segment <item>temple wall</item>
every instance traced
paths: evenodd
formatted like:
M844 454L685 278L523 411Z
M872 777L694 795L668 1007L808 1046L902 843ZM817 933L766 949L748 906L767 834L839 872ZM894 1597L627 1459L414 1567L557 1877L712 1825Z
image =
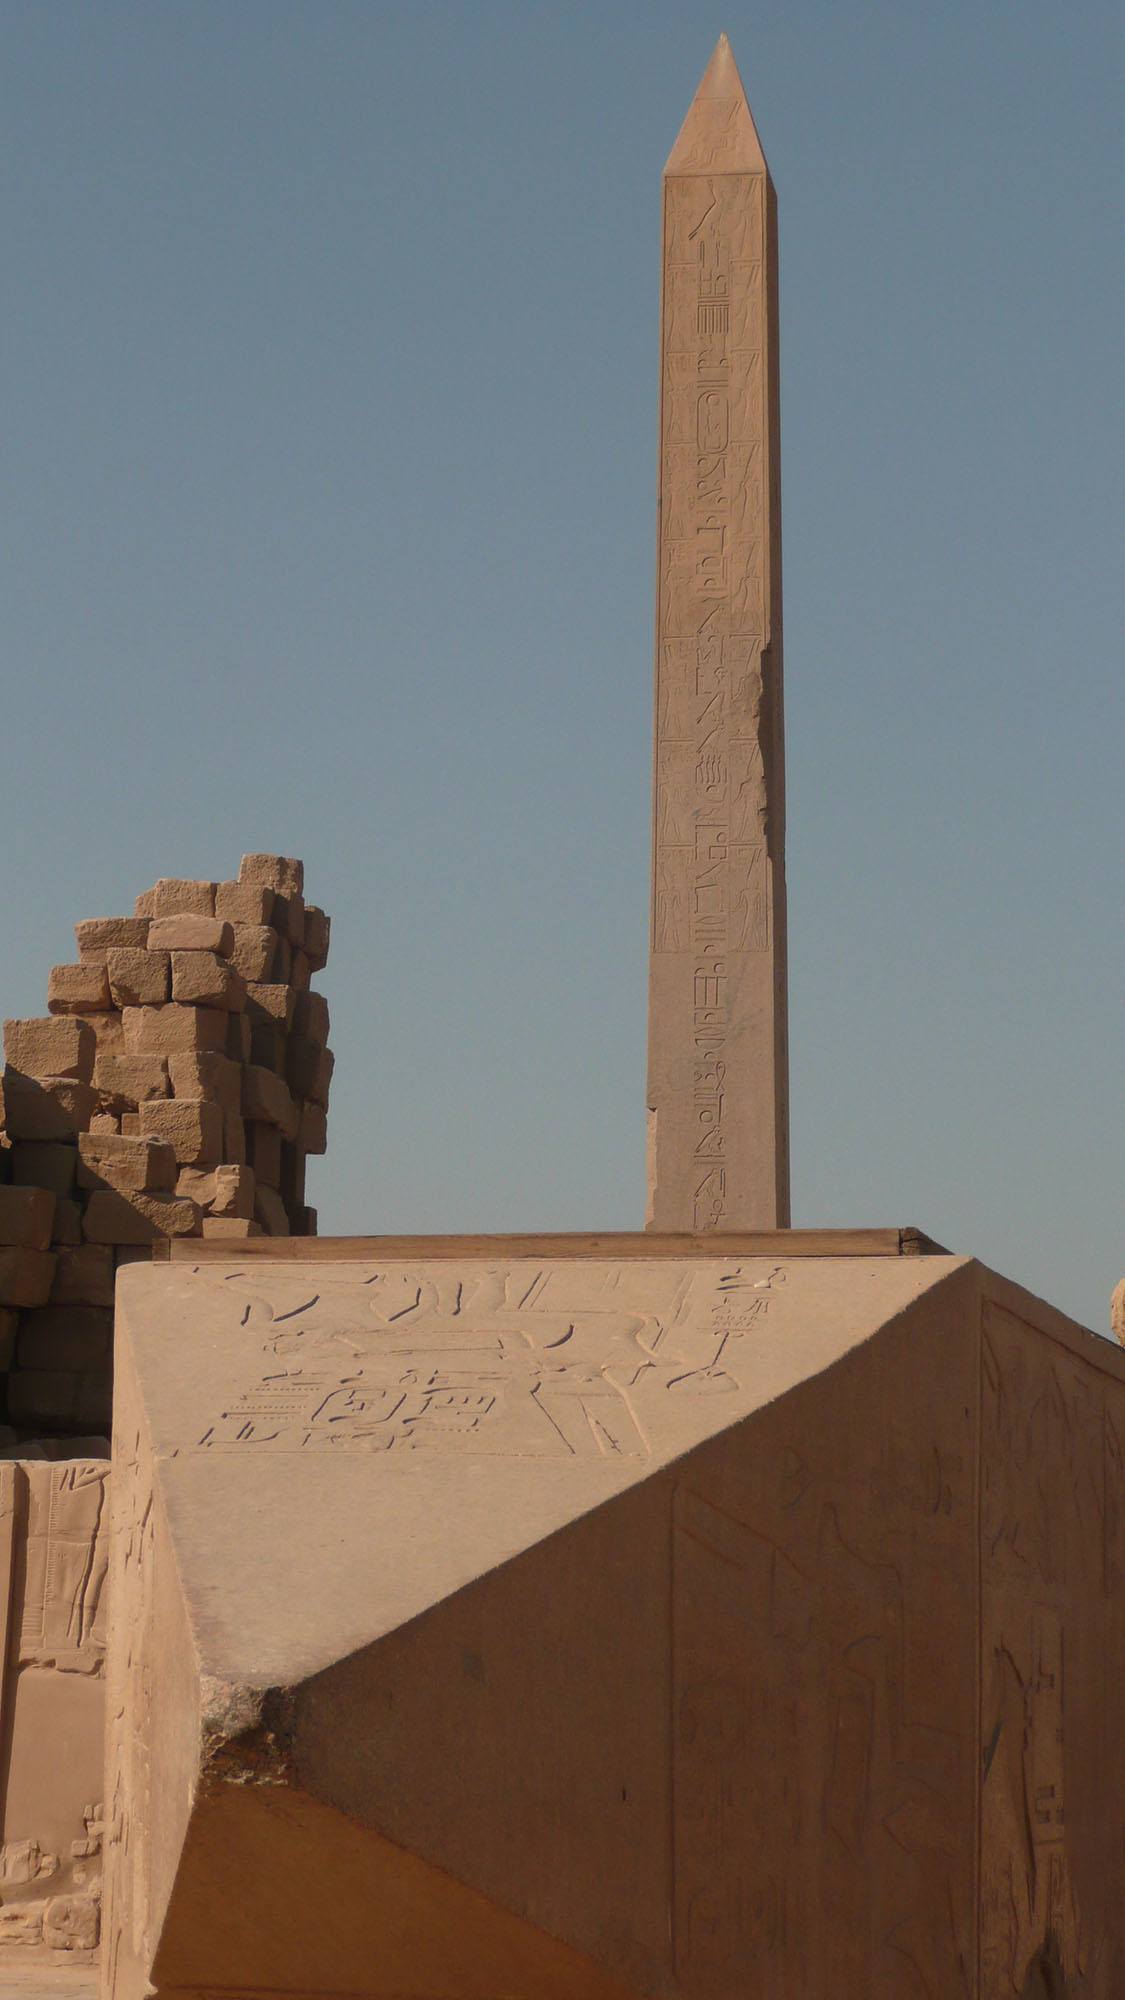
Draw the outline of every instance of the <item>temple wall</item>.
M121 1264L149 1257L161 1236L315 1235L317 1217L304 1198L306 1157L324 1152L331 1059L327 1002L310 984L327 960L330 920L303 897L303 864L283 856L248 855L235 882L162 879L137 898L133 914L77 923L77 961L50 971L46 1017L6 1021L0 1116L0 1409L0 1457L24 1456L28 1439L53 1438L68 1453L108 1435L111 1415L114 1283Z

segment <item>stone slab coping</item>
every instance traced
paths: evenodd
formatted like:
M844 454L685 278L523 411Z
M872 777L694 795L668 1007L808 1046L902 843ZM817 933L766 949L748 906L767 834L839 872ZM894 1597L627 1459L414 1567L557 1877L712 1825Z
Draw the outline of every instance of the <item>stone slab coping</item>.
M503 1257L622 1258L764 1256L795 1258L949 1255L941 1245L914 1226L874 1228L789 1229L751 1232L690 1234L652 1231L579 1233L345 1236L337 1237L253 1237L236 1240L163 1239L154 1246L153 1261L244 1263L249 1260L339 1262L394 1258Z

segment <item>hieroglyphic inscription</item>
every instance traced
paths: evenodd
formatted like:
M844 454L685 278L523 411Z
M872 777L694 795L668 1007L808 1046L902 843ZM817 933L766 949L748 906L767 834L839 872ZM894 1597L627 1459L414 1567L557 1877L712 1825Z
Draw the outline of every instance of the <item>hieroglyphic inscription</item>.
M0 1814L0 1953L6 1965L64 1951L76 1962L88 1961L98 1942L101 1885L103 1700L108 1555L107 1462L77 1461L9 1463L0 1469L4 1546L9 1556L3 1594L7 1631L2 1664L3 1731L6 1755Z
M207 1426L197 1442L205 1450L262 1446L549 1458L645 1458L650 1455L649 1420L662 1400L732 1394L741 1386L740 1344L764 1317L787 1275L782 1267L732 1263L706 1272L675 1268L639 1309L627 1309L616 1295L616 1271L582 1274L534 1266L378 1270L364 1282L319 1293L237 1274L221 1282L231 1318L257 1335L258 1370Z
M662 363L661 505L658 570L649 1090L653 1135L650 1227L706 1230L787 1223L787 1175L775 1157L784 1140L776 1111L785 1037L778 1027L777 924L783 923L780 785L780 610L776 580L778 531L773 499L777 441L772 433L769 184L754 138L754 171L732 171L751 122L736 76L737 98L697 97L691 145L677 149L665 179ZM726 170L700 172L701 150Z
M998 1994L1080 1990L1092 2000L1114 2000L1120 1986L1120 1904L1100 1859L1120 1837L1122 1703L1116 1674L1105 1669L1120 1647L1121 1424L1125 1418L1125 1386L997 1305L988 1302L982 1331L981 1500L982 1599L981 1990Z

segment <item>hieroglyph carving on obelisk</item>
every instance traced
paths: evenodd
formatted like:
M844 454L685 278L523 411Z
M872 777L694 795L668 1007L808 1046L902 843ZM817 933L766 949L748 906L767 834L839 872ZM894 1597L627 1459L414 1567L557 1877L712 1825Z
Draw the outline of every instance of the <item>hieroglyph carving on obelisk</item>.
M772 183L731 49L724 35L717 47L665 168L664 195L653 864L649 1034L649 1227L655 1230L735 1230L789 1225L776 209Z

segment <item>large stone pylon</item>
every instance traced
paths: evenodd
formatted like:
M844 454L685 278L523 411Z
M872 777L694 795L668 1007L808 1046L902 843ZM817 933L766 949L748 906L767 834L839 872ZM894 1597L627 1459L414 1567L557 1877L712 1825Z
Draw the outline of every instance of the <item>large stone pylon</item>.
M652 912L649 1031L649 1228L662 1231L720 1231L789 1226L789 1211L776 202L773 185L730 45L722 35L666 165L664 193Z

